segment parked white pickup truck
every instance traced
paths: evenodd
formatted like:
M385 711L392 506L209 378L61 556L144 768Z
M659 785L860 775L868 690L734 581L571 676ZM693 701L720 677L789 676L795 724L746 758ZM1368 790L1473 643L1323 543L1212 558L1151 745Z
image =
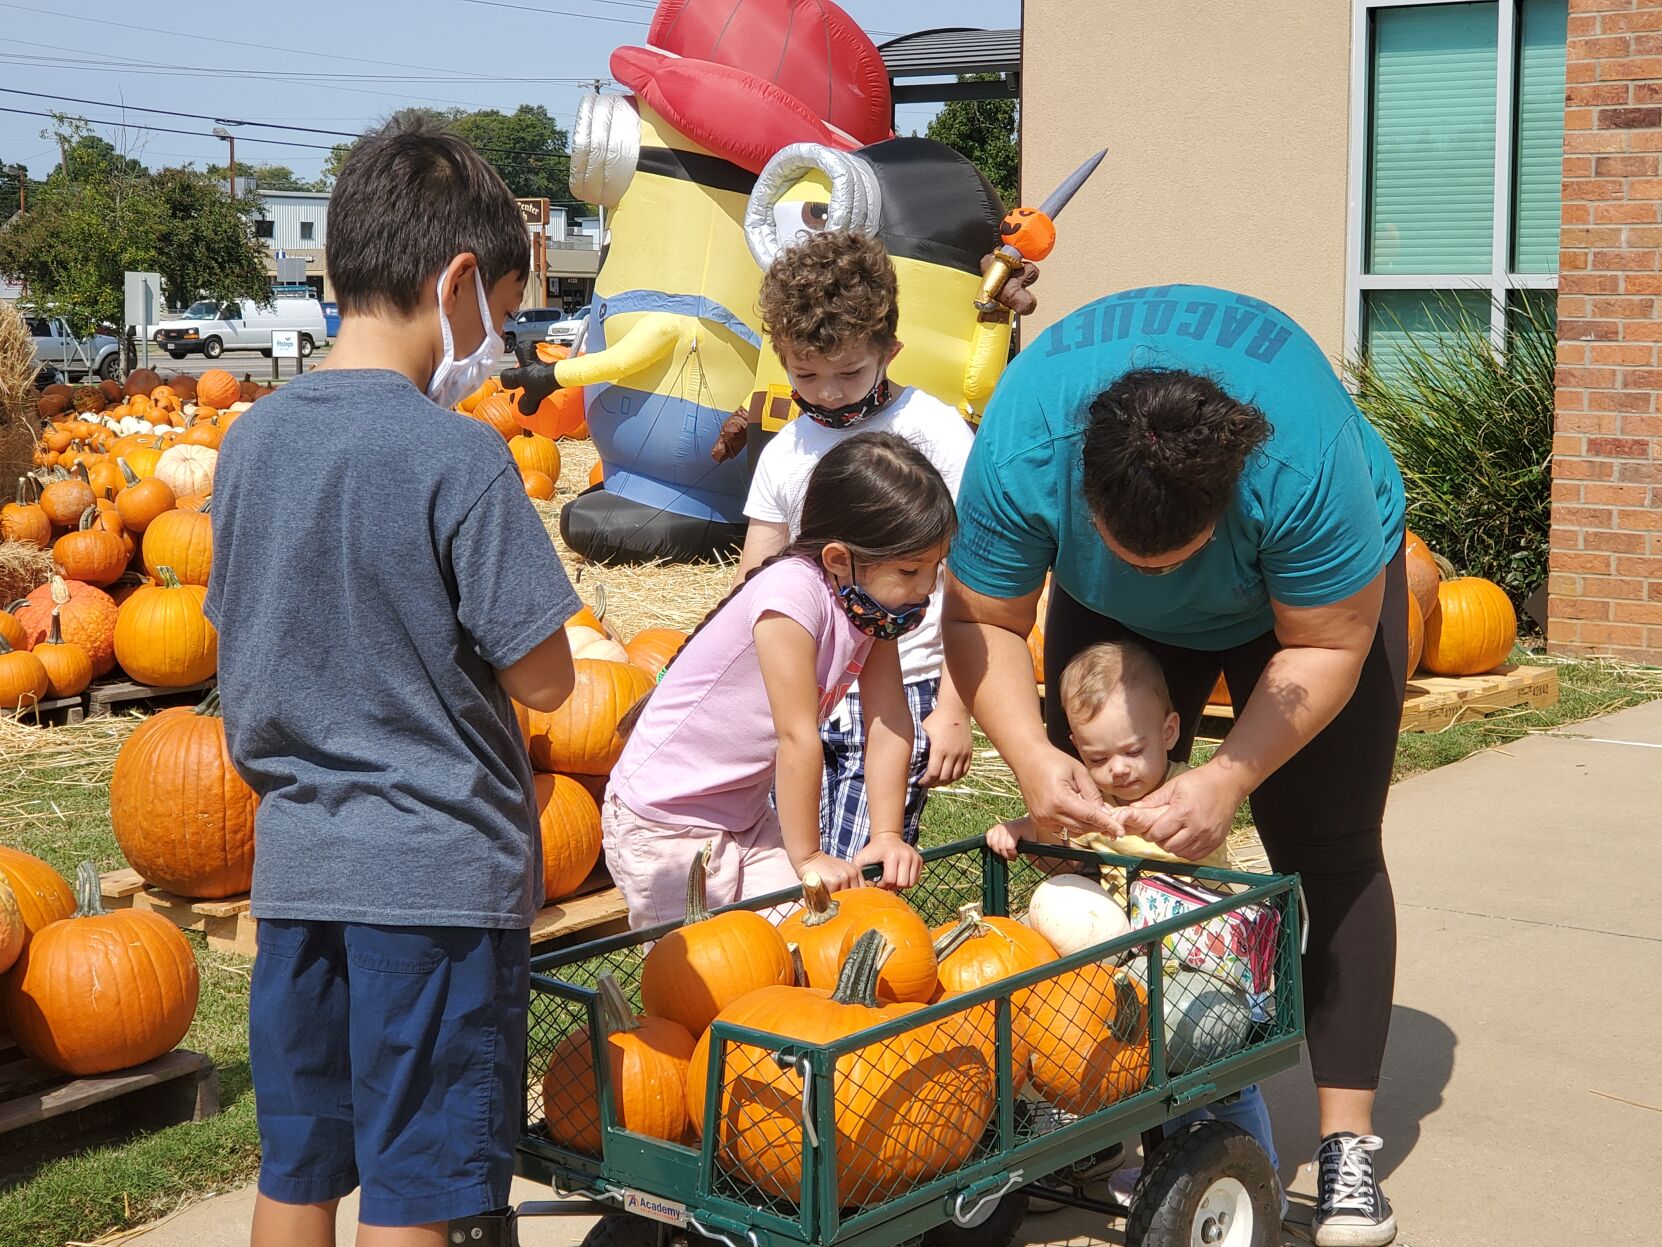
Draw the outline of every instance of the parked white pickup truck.
M196 351L213 360L227 350L257 350L264 354L270 353L273 330L298 330L301 354L308 357L316 347L327 343L326 321L321 305L317 299L281 298L264 305L248 298L222 304L206 299L193 303L181 318L162 322L155 328L151 339L177 360Z
M77 340L62 317L27 317L33 341L33 354L37 373L52 373L64 380L78 380L90 376L112 379L120 375L121 355L118 339L106 334Z

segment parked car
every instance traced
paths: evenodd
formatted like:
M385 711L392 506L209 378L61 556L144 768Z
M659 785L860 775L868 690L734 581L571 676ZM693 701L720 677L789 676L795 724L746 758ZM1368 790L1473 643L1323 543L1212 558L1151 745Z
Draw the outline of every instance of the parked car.
M273 330L299 330L301 356L309 356L317 346L328 342L327 324L321 303L314 298L282 298L263 304L249 298L223 304L204 299L192 304L182 318L160 324L154 339L176 360L196 351L213 360L227 350L257 350L263 355L270 355Z
M120 343L115 336L100 333L84 339L77 339L61 317L28 317L27 321L33 338L33 357L38 375L73 381L94 375L104 379L113 379L121 373Z
M545 335L545 340L551 343L575 347L579 338L586 329L591 309L590 305L584 305L568 316L554 321L548 325Z
M561 308L524 308L503 322L502 335L506 351L512 353L520 339L542 340L546 326L561 319L564 315Z

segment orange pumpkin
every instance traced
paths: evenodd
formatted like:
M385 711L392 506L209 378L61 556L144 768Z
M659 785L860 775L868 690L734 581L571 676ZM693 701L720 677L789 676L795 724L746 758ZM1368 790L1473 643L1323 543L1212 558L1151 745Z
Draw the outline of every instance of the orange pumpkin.
M27 933L14 892L4 877L0 877L0 975L4 974L14 963L21 952Z
M1425 621L1422 660L1425 669L1439 676L1465 676L1486 673L1504 664L1517 640L1516 613L1504 590L1492 582L1479 577L1459 577L1439 584L1437 607Z
M710 850L708 844L694 859L689 874L684 924L661 937L646 956L641 969L641 995L647 1014L677 1022L694 1036L701 1036L718 1013L746 994L762 987L792 984L795 971L783 936L766 918L750 910L734 909L710 916L706 901L706 873Z
M29 649L25 628L16 616L5 610L0 610L0 637L15 649Z
M1232 706L1231 693L1225 676L1220 673L1207 699L1207 705L1212 706L1228 707Z
M506 440L513 438L521 430L515 415L515 400L505 393L496 393L482 399L475 407L470 416L495 429Z
M160 583L139 588L119 609L114 638L115 653L122 667L136 682L158 687L179 687L201 682L213 674L217 665L217 632L201 610L206 591L202 585L182 585L170 566L157 568Z
M33 590L15 612L31 647L48 636L54 609L61 611L61 627L64 638L80 645L91 659L95 678L105 674L115 666L114 633L118 611L113 599L100 588L54 575L46 584Z
M1044 658L1045 654L1045 630L1048 613L1048 601L1050 589L1050 581L1048 576L1041 590L1036 607L1036 618L1034 626L1029 633L1027 642L1033 666L1035 682L1042 688L1045 683Z
M1417 601L1411 594L1407 599L1407 629L1408 651L1407 674L1410 680L1418 668L1423 651L1425 632L1425 624Z
M34 647L31 652L40 662L47 674L48 684L46 695L52 700L73 697L85 690L92 680L92 661L80 645L65 641L62 636L60 612L54 608L47 638Z
M511 453L522 471L529 470L541 471L553 480L560 478L561 456L557 445L549 438L530 433L522 433L509 439L508 445Z
M1082 1117L1142 1091L1150 1074L1147 993L1126 970L1099 963L1089 964L1042 981L1025 993L1022 1007L1013 1011L1012 1038L1029 1052L1033 1084L1043 1097L1062 1110Z
M7 1023L23 1053L56 1069L83 1077L129 1068L166 1054L185 1036L196 1011L200 979L191 946L181 931L160 914L132 908L108 914L102 908L98 874L89 861L80 867L75 885L79 906L73 915L36 932L4 982L3 994Z
M597 460L591 467L588 479L588 483L591 488L599 486L603 483L604 475L604 466L602 461Z
M117 842L131 866L150 883L183 897L216 899L248 892L253 877L255 795L231 765L217 690L212 690L199 706L168 708L143 721L130 735L116 756L110 787L111 823Z
M878 907L854 920L845 936L843 952L845 958L858 937L868 931L879 931L893 949L880 971L877 988L882 998L900 1003L924 1003L930 1000L937 988L937 963L930 931L915 911L903 902L898 906Z
M241 384L227 370L213 369L204 373L197 379L195 396L199 404L215 408L227 408L242 400Z
M213 533L209 501L204 501L200 510L194 511L176 508L157 517L144 533L142 548L143 565L152 579L159 580L159 568L164 565L171 566L181 583L207 586L212 563Z
M548 501L554 498L556 489L555 483L545 472L532 468L528 469L522 468L520 474L527 496L535 500Z
M9 886L19 912L24 931L23 944L44 927L71 915L75 908L74 892L63 878L45 861L31 854L0 845L0 880Z
M0 540L25 542L44 549L51 543L53 522L34 497L35 482L32 477L18 477L15 500L0 509Z
M680 651L688 639L688 634L672 628L649 628L638 633L625 646L631 664L639 668L655 680L659 674Z
M836 985L850 940L864 929L863 923L880 909L906 906L896 893L881 888L865 886L844 889L834 894L827 889L817 872L810 870L803 878L803 905L779 923L780 936L799 949L807 986L829 990Z
M154 436L145 444L127 451L124 456L130 469L138 478L145 479L154 476L163 450L161 439Z
M591 874L600 856L602 844L599 808L594 799L577 781L562 775L537 774L535 780L540 819L545 902L554 902L574 893Z
M695 1041L683 1026L666 1019L635 1015L613 977L607 973L599 979L599 1004L605 1024L608 1075L615 1123L624 1130L678 1143L688 1130L686 1083ZM601 1120L590 1032L586 1026L573 1031L555 1047L542 1085L543 1105L548 1132L556 1143L596 1156L602 1151Z
M53 524L59 528L73 528L87 508L94 506L96 498L90 485L79 476L72 476L48 483L41 492L40 505Z
M115 463L108 460L102 460L89 469L89 483L96 497L112 499L126 485L119 467Z
M1429 617L1436 607L1438 600L1438 588L1442 575L1434 555L1422 540L1410 531L1405 536L1405 561L1408 589L1419 605L1423 617Z
M552 713L533 712L532 759L539 771L593 775L608 775L621 753L625 742L616 729L623 716L654 687L650 678L631 664L600 659L579 659L574 662L575 676L573 691L564 704Z
M176 499L172 489L164 482L154 477L140 478L125 459L118 459L118 468L127 484L115 497L116 509L127 529L141 535L158 516L174 508Z
M1056 959L1056 951L1043 936L1024 924L1005 917L983 917L979 903L960 906L958 919L933 930L938 967L938 983L931 1004L1037 968ZM959 1017L970 1030L991 1063L996 1060L996 1012L988 1004ZM1030 1049L1023 1034L1013 1029L1013 1066L1018 1088L1029 1078ZM1011 1003L1017 1013L1028 1004L1030 988L1013 993Z
M47 693L49 682L47 670L38 657L31 652L15 648L0 637L0 711L15 711L36 705Z
M125 571L130 552L123 538L100 524L98 507L94 504L87 507L80 518L77 529L59 538L53 545L53 558L65 575L73 579L101 587L111 584ZM119 527L119 517L114 522Z
M961 1037L954 1019L914 1027L884 1042L838 1058L833 1087L835 1140L821 1140L835 1147L838 1206L860 1206L904 1193L967 1162L984 1134L996 1104L994 1075L981 1050ZM792 1198L801 1190L803 1146L801 1073L792 1065L781 1066L769 1048L734 1043L726 1048L715 1110L717 1161L775 1197ZM913 1013L922 1006L881 1001L875 989L885 947L881 934L870 931L855 944L835 990L778 986L752 992L721 1012L721 1020L812 1046L831 1043ZM701 1131L705 1119L710 1036L705 1035L694 1050L688 1073L688 1110L693 1129Z

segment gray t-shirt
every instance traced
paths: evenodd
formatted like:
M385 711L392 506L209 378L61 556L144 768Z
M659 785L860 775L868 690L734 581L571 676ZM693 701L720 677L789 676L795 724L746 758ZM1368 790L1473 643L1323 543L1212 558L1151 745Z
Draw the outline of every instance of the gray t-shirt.
M214 561L205 610L220 632L219 678L232 761L259 797L252 910L255 917L508 929L528 926L542 902L540 838L531 767L497 670L513 664L561 627L580 605L500 436L488 426L436 406L400 374L375 370L321 370L298 378L239 418L221 445L213 502Z

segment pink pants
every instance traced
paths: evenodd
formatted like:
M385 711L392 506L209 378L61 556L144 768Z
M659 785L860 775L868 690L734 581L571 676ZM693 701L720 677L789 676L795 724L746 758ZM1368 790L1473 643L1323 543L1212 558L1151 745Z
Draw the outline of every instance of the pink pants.
M771 806L753 826L737 831L714 827L671 825L643 818L608 791L601 811L604 855L611 876L628 904L631 929L643 929L684 918L688 875L699 852L708 844L712 848L705 885L710 909L799 885L800 881L784 847L780 826ZM763 913L776 922L792 909L793 905Z

